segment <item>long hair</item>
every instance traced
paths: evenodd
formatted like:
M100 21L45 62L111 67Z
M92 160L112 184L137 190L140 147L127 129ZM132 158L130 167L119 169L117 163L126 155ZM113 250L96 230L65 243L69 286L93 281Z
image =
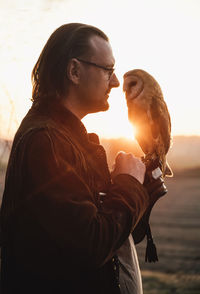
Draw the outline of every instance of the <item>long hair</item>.
M54 99L62 97L66 92L69 81L66 74L68 62L69 62L71 58L80 57L85 55L89 53L90 49L89 44L89 40L91 36L95 35L99 36L108 41L108 38L102 31L95 27L89 25L78 23L70 23L61 26L53 32L43 49L33 69L31 78L33 87L32 94L32 101L41 103L43 101L50 101Z

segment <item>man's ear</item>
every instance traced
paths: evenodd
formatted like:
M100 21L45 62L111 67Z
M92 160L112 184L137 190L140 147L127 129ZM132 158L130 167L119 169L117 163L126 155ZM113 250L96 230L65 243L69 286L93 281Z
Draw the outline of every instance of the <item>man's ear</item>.
M74 58L72 58L69 62L67 68L67 75L68 79L72 81L73 83L77 85L79 83L80 77L80 63Z

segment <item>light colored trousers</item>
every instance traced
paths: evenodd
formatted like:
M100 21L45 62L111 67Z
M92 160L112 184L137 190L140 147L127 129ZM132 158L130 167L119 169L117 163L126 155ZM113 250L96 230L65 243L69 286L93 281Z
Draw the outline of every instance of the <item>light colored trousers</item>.
M142 284L141 273L140 269L136 250L132 236L130 235L129 237L117 252L120 264L119 271L119 278L121 294L143 294Z

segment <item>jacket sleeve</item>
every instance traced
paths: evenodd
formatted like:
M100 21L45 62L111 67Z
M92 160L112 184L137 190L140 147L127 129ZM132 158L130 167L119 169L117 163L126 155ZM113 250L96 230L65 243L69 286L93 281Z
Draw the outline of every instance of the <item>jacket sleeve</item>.
M66 252L75 252L74 258L83 260L83 255L89 267L98 267L102 265L111 258L133 230L147 207L149 202L149 196L144 187L133 177L125 174L119 175L115 178L108 192L105 200L100 208L96 205L93 194L89 187L82 178L80 173L72 163L73 153L70 143L64 147L66 151L65 155L60 151L60 147L47 131L40 131L33 135L29 143L29 148L26 152L25 156L26 160L26 168L25 177L27 180L26 184L28 191L26 201L26 207L29 212L37 221L43 229L57 244L60 248Z

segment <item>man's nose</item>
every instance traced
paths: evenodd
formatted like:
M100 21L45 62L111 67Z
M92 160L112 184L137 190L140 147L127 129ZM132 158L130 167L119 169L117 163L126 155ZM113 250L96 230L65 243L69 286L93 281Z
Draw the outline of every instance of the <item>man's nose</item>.
M113 74L110 81L110 85L113 89L113 87L118 87L120 84L118 79L115 73L113 73Z

